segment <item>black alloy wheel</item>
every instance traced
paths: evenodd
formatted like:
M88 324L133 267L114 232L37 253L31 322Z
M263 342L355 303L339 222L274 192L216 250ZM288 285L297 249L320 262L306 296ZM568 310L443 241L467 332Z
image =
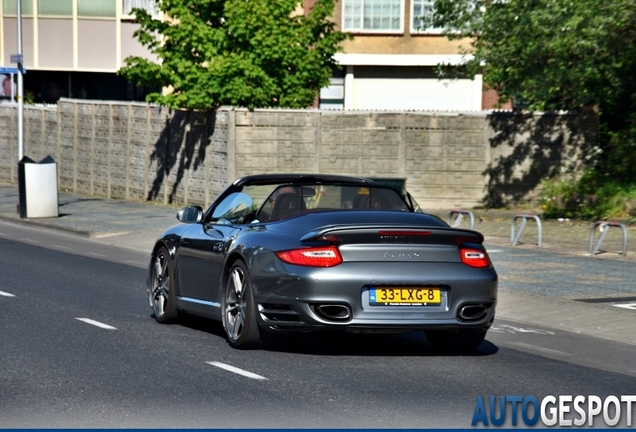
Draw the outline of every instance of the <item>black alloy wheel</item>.
M222 302L223 326L225 330L229 344L234 348L245 349L250 349L259 347L261 340L261 333L257 322L256 313L252 290L251 278L244 262L239 260L232 264L225 280L225 288Z
M155 255L152 266L150 270L150 285L148 288L148 298L150 306L153 310L156 321L160 323L165 323L174 321L178 316L176 304L172 266L172 262L169 253L165 247L161 247Z

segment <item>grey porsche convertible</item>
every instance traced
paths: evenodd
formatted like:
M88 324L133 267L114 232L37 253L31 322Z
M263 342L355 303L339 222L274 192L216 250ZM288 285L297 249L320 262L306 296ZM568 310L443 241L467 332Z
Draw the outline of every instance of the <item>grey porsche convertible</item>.
M157 322L175 322L181 314L191 314L222 321L229 345L236 348L258 348L282 333L336 330L363 333L424 331L428 342L434 347L472 350L481 344L494 319L497 296L497 274L483 245L483 236L477 231L453 228L436 216L423 213L410 194L401 187L365 178L312 174L263 174L240 178L227 187L205 211L200 206L187 206L177 213L180 223L163 232L152 251L147 284L149 302Z

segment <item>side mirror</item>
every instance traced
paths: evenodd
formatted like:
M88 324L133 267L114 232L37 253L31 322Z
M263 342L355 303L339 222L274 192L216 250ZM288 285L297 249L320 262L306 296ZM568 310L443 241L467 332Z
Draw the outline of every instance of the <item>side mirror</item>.
M179 210L177 214L177 218L180 222L187 223L197 223L201 221L203 216L203 209L199 206L195 206L189 205Z

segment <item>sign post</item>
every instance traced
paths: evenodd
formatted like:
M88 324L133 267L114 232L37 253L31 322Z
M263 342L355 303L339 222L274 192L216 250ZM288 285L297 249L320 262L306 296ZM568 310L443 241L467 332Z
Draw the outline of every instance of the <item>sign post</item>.
M18 55L11 55L11 61L17 60L18 78L17 88L18 114L18 162L20 162L24 156L24 147L23 124L24 115L23 92L23 74L22 70L23 66L23 59L22 52L23 54L22 39L22 17L21 0L16 0L17 4L17 27Z
M17 94L18 110L18 123L17 127L18 131L18 172L20 172L21 164L24 157L24 139L23 120L24 116L23 95L23 76L22 35L22 15L21 0L16 0L17 4L17 34L18 54L11 55L11 62L17 63L18 90ZM26 179L20 175L18 177L19 201L17 205L17 210L20 215L26 207L26 201L22 199L25 194L23 193L26 189Z

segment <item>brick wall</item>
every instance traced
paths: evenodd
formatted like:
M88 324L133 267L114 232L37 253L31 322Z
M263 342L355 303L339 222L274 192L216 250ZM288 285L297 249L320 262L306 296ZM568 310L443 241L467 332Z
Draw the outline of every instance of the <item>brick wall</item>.
M578 170L582 152L596 143L597 119L594 115L554 114L515 114L508 112L443 113L417 112L354 112L307 110L220 110L215 113L175 111L147 104L61 99L57 106L25 106L25 155L38 162L49 154L58 164L58 183L61 190L125 199L158 201L163 203L207 205L228 183L240 176L259 173L317 172L405 180L407 188L423 208L473 207L483 205L500 206L531 201L536 198L542 177L558 175L564 170ZM6 156L0 160L0 182L16 184L17 180L16 107L0 106L0 151Z

